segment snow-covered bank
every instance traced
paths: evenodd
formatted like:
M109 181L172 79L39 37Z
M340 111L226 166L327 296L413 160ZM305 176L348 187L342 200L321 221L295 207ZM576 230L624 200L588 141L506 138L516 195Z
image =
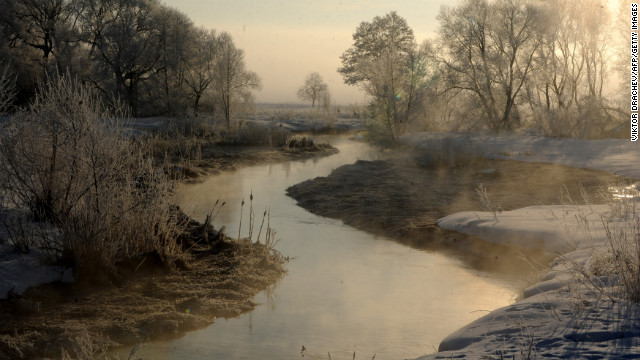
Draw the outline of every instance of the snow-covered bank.
M42 257L43 255L34 250L26 254L18 254L12 251L12 245L0 243L0 299L6 299L10 294L17 295L23 294L28 288L40 285L59 281L65 283L69 283L73 282L73 274L71 269L58 266L43 265Z
M30 287L56 282L70 283L74 281L72 269L60 266L46 265L47 254L41 250L33 248L27 248L15 249L13 242L20 242L20 238L26 236L40 237L45 236L54 236L55 229L45 224L32 222L19 215L17 211L3 206L0 215L0 300L6 299L11 295L21 295ZM9 215L13 215L14 219L21 219L18 226L9 232L7 225L12 223Z
M497 222L492 213L482 212L462 212L445 217L437 223L441 227L474 235L491 242L523 247L542 246L549 250L560 251L564 254L556 259L538 283L524 290L523 299L509 306L496 310L464 327L445 338L440 345L439 352L419 359L491 359L510 358L515 355L517 359L552 358L556 359L593 358L606 358L617 359L640 358L640 305L616 298L614 302L607 292L615 290L605 286L608 277L595 278L595 282L604 292L600 293L589 283L588 276L582 277L581 269L591 270L607 253L609 242L603 222L618 234L622 231L635 234L634 224L620 218L616 206L535 206L497 214Z
M541 248L547 251L561 253L544 273L539 282L524 290L522 299L514 304L494 311L451 334L441 342L438 353L422 357L419 359L531 359L542 358L565 359L640 359L640 306L614 295L618 290L612 277L596 270L611 265L611 235L621 242L623 231L630 241L639 234L636 208L640 206L638 199L615 200L611 205L592 205L534 206L495 214L488 212L463 212L450 215L437 221L440 227L476 236L490 242L525 248ZM625 140L609 139L602 140L554 139L517 135L502 135L447 133L420 133L403 136L403 141L408 144L427 149L434 146L462 149L489 157L552 163L607 171L629 177L640 178L640 145ZM637 185L628 189L637 197ZM612 232L608 237L605 224Z
M605 205L551 205L549 206L533 206L494 214L489 212L460 212L439 219L437 223L439 227L475 236L490 242L510 246L514 246L526 249L539 249L553 253L563 253L581 248L592 247L597 245L607 237L602 224L602 217L609 213L609 206Z
M405 135L400 139L407 144L427 149L445 144L456 149L465 149L488 157L537 162L545 162L565 165L580 168L585 168L610 172L627 177L640 178L640 144L623 139L608 139L594 140L567 138L548 138L537 136L506 134L480 134L449 132L437 133L414 133Z

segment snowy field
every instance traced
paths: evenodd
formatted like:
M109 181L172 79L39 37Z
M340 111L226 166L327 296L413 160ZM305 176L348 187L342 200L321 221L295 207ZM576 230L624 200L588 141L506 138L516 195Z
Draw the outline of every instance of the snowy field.
M424 360L431 359L636 359L640 358L640 305L623 300L612 276L606 275L606 267L611 265L612 244L619 247L626 240L637 240L639 232L636 208L640 206L637 184L625 188L626 194L609 205L570 205L536 206L498 213L484 212L463 212L450 215L437 221L440 227L474 235L487 241L524 248L540 248L559 256L548 267L543 269L539 282L525 289L520 300L509 306L496 310L458 330L443 340L438 353L419 358ZM625 140L611 139L600 140L556 139L518 135L471 135L455 133L419 133L403 136L405 143L424 148L443 145L467 149L490 157L554 163L583 168L597 169L640 179L640 145Z
M405 143L419 147L428 148L433 145L451 147L455 149L462 149L492 158L536 162L542 162L560 164L574 167L601 170L633 178L640 179L640 143L634 143L624 139L610 139L592 140L568 138L547 138L539 136L517 135L476 134L445 132L438 133L416 133L405 135L400 139Z
M16 252L14 244L21 244L21 238L26 236L39 238L44 236L48 237L55 236L55 231L52 227L45 224L29 222L25 216L14 215L18 212L5 204L3 213L0 214L0 299L5 299L12 295L21 295L30 287L53 282L73 282L73 274L71 269L59 266L47 265L47 254L37 249L22 249ZM4 224L10 221L14 224L20 224L19 231L9 232ZM22 219L19 223L8 219ZM6 216L13 212L13 217Z
M274 127L281 127L294 132L315 131L320 131L328 129L334 129L338 131L360 130L363 129L362 121L351 113L348 109L343 108L336 112L337 110L330 113L318 108L296 107L292 107L272 105L261 105L254 113L240 114L238 119L234 121L253 124L267 128ZM172 120L168 117L158 116L160 117L138 118L133 119L131 124L126 124L131 128L135 130L135 135L144 131L165 129ZM204 122L213 125L214 123L224 126L224 123L222 119L215 120L206 114L199 118Z

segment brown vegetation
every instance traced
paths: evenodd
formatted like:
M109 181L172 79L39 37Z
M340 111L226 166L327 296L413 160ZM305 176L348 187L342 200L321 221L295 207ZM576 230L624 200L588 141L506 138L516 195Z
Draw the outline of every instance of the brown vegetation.
M618 177L603 172L570 168L565 166L500 160L491 160L463 153L456 156L440 156L434 152L428 153L411 153L411 149L402 149L386 160L362 161L340 167L327 176L308 180L287 189L287 194L297 200L299 205L318 215L339 219L347 224L363 230L388 236L393 239L419 248L450 247L456 242L455 248L468 246L471 252L476 251L471 243L461 244L467 237L440 229L435 225L438 218L460 211L484 211L477 189L481 184L493 203L506 210L541 204L558 204L565 200L562 194L565 184L572 198L582 198L579 185L592 195L591 199L593 203L609 201L599 195L607 185L619 181ZM482 248L487 257L493 253Z
M315 142L307 136L296 135L280 127L267 128L252 124L243 124L230 129L200 125L197 132L190 130L186 132L176 131L158 132L148 139L149 144L157 167L163 168L171 177L190 181L201 180L204 176L226 170L232 170L241 167L270 162L275 162L329 155L338 151L329 144Z
M256 306L251 300L256 293L273 284L284 274L285 259L274 249L274 231L267 225L264 244L247 239L227 239L224 233L213 229L210 217L203 225L193 221L172 204L173 183L167 173L154 166L153 153L145 141L131 140L124 131L122 114L112 115L92 92L75 80L60 76L45 83L32 105L8 119L0 136L0 180L2 203L11 207L3 224L14 237L14 248L25 253L34 248L47 255L45 262L73 268L75 284L56 283L30 289L22 296L13 296L0 302L0 358L91 356L95 351L123 344L130 344L165 336L175 336L211 323L216 316L235 316ZM47 225L48 230L37 233L28 229L35 221ZM187 147L179 155L192 156L191 148Z
M251 242L247 239L239 241L227 239L212 228L190 221L189 232L179 239L182 248L186 249L187 261L174 264L169 267L156 252L140 255L121 264L118 284L105 287L96 286L90 280L77 284L52 284L30 289L25 295L0 302L0 358L61 357L63 349L74 359L89 347L89 353L114 347L158 339L180 337L186 332L206 327L218 317L234 317L251 310L257 305L251 299L260 291L273 284L285 273L284 264L286 260L270 246ZM88 344L78 344L79 339L84 339Z

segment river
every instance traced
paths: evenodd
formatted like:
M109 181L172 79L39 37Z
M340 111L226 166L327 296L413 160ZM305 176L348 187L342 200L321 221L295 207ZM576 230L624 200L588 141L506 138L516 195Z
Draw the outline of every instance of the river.
M277 250L292 258L288 265L288 274L274 287L258 295L254 301L261 303L254 311L232 319L219 319L211 326L173 341L143 344L138 355L150 359L300 359L302 346L306 347L305 358L317 359L352 359L354 351L357 359L394 359L413 358L434 352L443 338L459 328L497 308L513 302L522 283L506 275L482 272L471 268L461 259L449 254L411 248L347 226L340 221L316 216L297 206L294 200L285 195L285 188L308 179L328 175L331 170L359 159L367 160L381 157L380 153L366 144L338 136L328 139L341 152L324 158L248 167L214 176L199 184L180 186L180 206L190 215L202 221L217 199L227 202L215 220L216 227L224 224L230 236L237 237L242 198L245 202L242 236L247 236L249 195L253 193L253 207L259 219L266 207L271 209L271 226L277 230Z

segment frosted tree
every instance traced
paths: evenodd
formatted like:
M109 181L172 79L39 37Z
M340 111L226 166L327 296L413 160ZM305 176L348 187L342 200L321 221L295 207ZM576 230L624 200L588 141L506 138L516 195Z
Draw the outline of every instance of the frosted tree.
M450 89L459 90L473 94L480 103L485 116L487 126L494 131L511 129L517 124L516 101L522 90L526 80L533 73L535 55L541 44L541 36L536 26L538 12L526 2L518 0L499 0L494 2L469 0L465 0L457 8L443 7L438 17L440 24L440 39L446 51L443 61Z
M306 77L303 85L297 90L297 95L301 100L310 101L312 102L312 107L315 107L315 102L323 99L328 93L328 89L327 85L322 78L317 72L312 72Z
M87 0L84 10L85 26L84 40L90 45L90 53L98 69L102 69L105 78L95 82L104 91L108 92L109 78L113 79L115 93L125 98L135 117L137 115L140 84L151 77L157 69L161 57L160 34L157 18L154 13L158 8L158 2L143 0Z
M219 55L214 68L214 79L215 91L222 109L227 126L231 127L231 120L232 110L236 102L240 100L247 102L252 100L252 95L251 90L261 88L261 81L258 75L254 72L246 70L246 66L244 60L244 52L236 47L230 35L223 32L218 37L218 42Z
M190 58L185 63L186 66L185 79L188 86L193 112L197 115L200 102L205 92L209 89L211 84L214 79L216 61L218 60L220 43L214 30L194 29L194 42L190 52Z
M427 88L433 75L433 65L426 56L425 47L418 47L411 29L404 18L400 17L395 11L381 17L376 17L370 22L361 22L353 36L353 45L341 56L342 66L338 70L346 84L358 86L366 92L372 99L369 105L369 117L371 128L395 140L405 131L408 122L415 113L417 104Z
M197 50L198 43L196 29L191 20L187 15L176 9L160 5L154 15L158 30L159 52L159 58L154 75L147 84L148 91L152 94L152 98L159 98L164 105L164 110L172 114L185 111L191 95L187 81L187 64L194 57Z

